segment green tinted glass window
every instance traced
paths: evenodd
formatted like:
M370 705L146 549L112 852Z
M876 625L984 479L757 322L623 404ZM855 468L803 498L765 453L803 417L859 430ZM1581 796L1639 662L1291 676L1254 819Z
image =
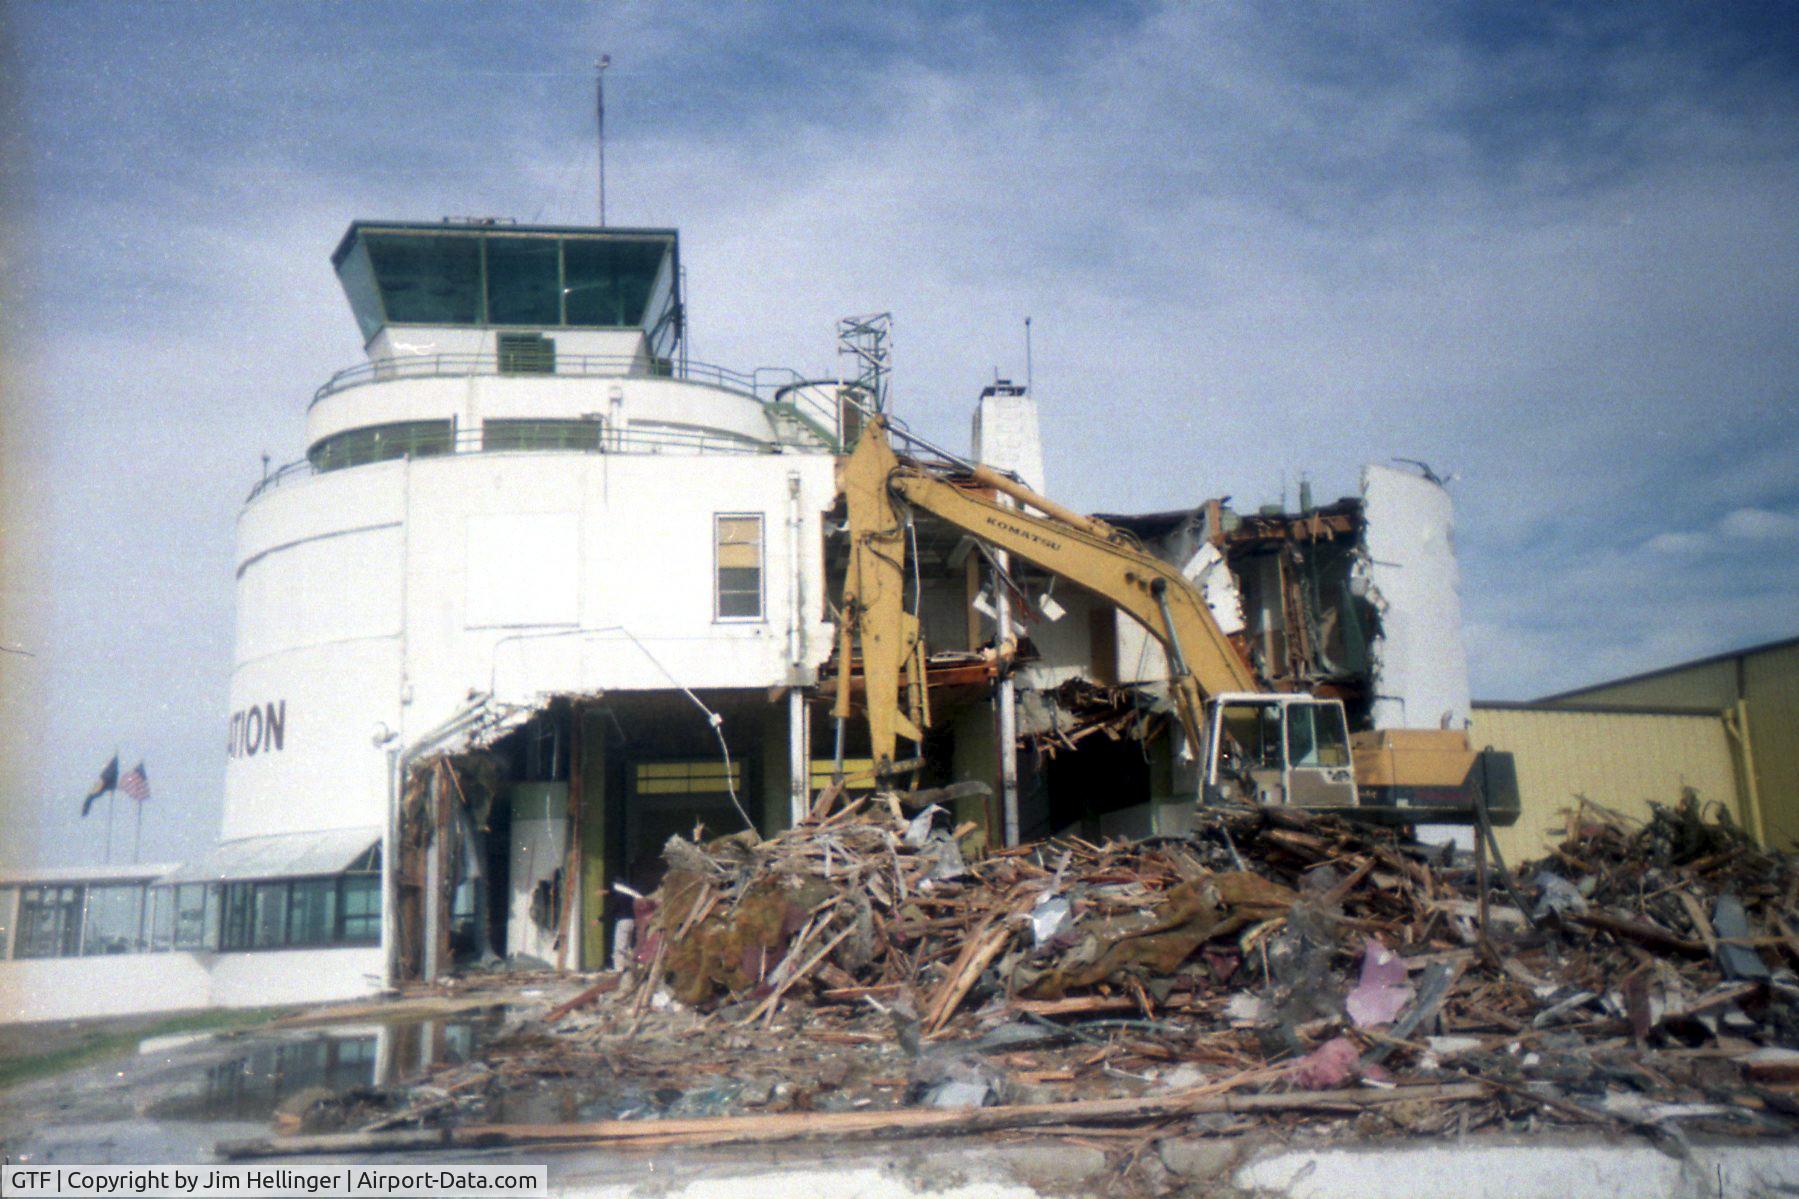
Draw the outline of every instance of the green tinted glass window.
M540 325L554 326L561 323L561 283L557 240L548 238L494 237L487 240L488 321L493 324Z
M261 883L255 886L252 944L256 948L276 948L285 944L288 909L288 885L284 882Z
M336 880L332 878L297 880L292 885L289 912L288 945L319 945L329 943L334 934L336 906Z
M453 452L453 429L450 421L416 421L395 423L349 430L324 439L311 448L308 457L316 471L323 472L399 458L435 456Z
M367 234L364 240L388 321L400 323L448 324L476 324L480 319L480 246L477 238L462 234L434 235ZM355 255L344 262L349 267Z
M565 450L598 451L600 447L602 423L598 420L501 420L489 419L483 425L483 445L485 450Z
M668 245L662 242L611 242L570 239L564 243L567 323L572 326L605 327L628 327L640 325Z
M381 894L379 876L363 875L347 875L339 878L339 934L337 939L341 943L377 943L380 937Z
M385 323L385 317L366 243L359 240L338 267L338 275L365 341L371 340Z

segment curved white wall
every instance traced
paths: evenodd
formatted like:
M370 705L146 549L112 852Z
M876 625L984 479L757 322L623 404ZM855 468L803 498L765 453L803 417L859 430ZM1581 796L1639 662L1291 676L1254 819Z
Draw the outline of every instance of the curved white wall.
M492 691L500 703L538 704L552 694L581 691L766 687L809 680L832 648L818 581L822 578L822 513L834 499L833 458L826 454L651 454L509 451L396 461L331 471L269 490L246 507L239 519L238 639L232 684L223 838L383 823L388 749L376 744L377 721L400 735L392 746L407 746L466 704L470 691ZM763 516L763 616L753 620L714 619L714 516L751 513ZM754 401L670 381L626 380L624 384L676 390L682 401L756 405ZM410 385L382 382L339 395L367 398Z

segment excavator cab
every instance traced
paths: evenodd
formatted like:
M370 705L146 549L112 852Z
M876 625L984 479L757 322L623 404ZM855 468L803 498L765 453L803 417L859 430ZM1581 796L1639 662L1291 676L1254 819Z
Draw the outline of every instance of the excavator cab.
M1298 694L1229 692L1214 697L1208 705L1204 790L1208 799L1233 795L1260 803L1318 808L1353 808L1359 805L1345 712L1340 701Z

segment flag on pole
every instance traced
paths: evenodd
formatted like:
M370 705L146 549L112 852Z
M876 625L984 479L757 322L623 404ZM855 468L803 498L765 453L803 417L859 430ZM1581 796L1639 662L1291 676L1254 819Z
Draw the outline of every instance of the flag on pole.
M93 788L85 795L81 816L88 815L95 800L117 788L119 780L119 761L116 753L103 769Z
M132 799L142 803L150 798L150 792L144 764L141 760L136 766L119 778L118 789Z

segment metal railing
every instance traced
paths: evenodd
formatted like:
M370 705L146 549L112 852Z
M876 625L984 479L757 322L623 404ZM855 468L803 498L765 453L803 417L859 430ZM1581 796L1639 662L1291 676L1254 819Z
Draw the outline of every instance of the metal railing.
M370 383L419 378L482 376L531 377L564 377L667 378L713 386L758 398L798 376L789 371L764 368L748 373L706 363L658 360L636 355L602 354L557 354L541 361L554 369L534 370L523 367L524 358L498 354L448 353L391 357L368 361L338 371L314 393L312 404L341 391ZM764 375L775 375L779 381L764 380Z
M509 453L714 455L719 454L766 455L783 453L793 448L792 444L773 440L762 442L736 435L705 431L635 426L612 428L600 422L546 420L497 422L489 428L460 429L440 434L410 432L401 439L383 442L377 439L334 446L328 440L315 447L315 456L289 463L263 477L250 491L246 503L289 482L353 467L406 459L445 457L480 453ZM374 431L351 429L350 434Z

